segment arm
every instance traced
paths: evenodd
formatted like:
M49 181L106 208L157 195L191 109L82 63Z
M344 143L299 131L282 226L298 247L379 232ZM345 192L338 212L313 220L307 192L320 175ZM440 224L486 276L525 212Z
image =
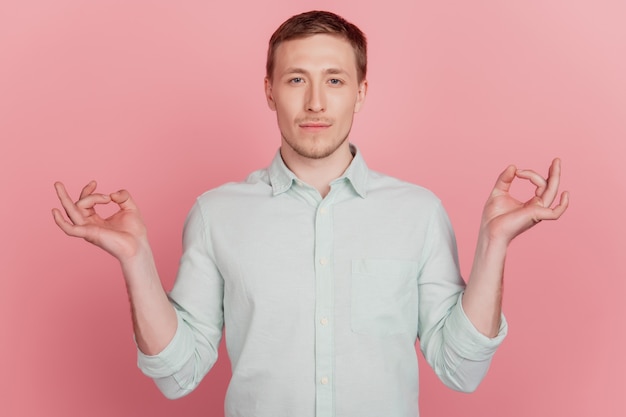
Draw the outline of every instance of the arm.
M551 207L557 196L560 178L561 164L559 159L554 159L551 165L547 180L532 170L519 170L511 165L500 175L484 208L474 260L469 279L462 301L463 308L467 316L475 327L486 336L493 337L497 336L500 325L504 263L508 245L517 236L543 220L557 220L565 211L569 202L569 193L562 192L558 205ZM509 192L511 185L515 178L526 179L536 186L535 196L525 202L521 202L512 197Z
M62 183L55 183L56 192L69 220L65 219L60 210L53 208L52 213L56 223L67 235L81 238L105 250L120 261L131 305L134 332L139 349L147 355L154 355L163 350L173 338L177 328L177 316L161 284L148 240L146 228L136 205L127 191L122 190L109 195L95 193L96 182L92 181L84 187L77 202L73 202ZM120 210L104 220L95 210L96 204L117 204Z
M145 375L153 379L163 394L170 399L179 398L193 391L217 361L219 344L221 339L224 321L224 281L216 263L212 241L208 235L209 225L206 220L205 213L198 200L191 209L185 222L183 237L183 251L175 284L169 294L169 298L176 311L178 318L178 327L172 340L165 349L157 355L148 355L138 352L138 366Z
M461 306L461 298L466 287L460 273L455 236L447 214L440 203L430 216L425 246L421 256L421 272L419 278L419 330L420 346L425 358L442 382L448 387L463 392L473 392L479 385L488 371L493 356L507 334L506 320L502 320L497 337L491 338L479 332L469 319Z

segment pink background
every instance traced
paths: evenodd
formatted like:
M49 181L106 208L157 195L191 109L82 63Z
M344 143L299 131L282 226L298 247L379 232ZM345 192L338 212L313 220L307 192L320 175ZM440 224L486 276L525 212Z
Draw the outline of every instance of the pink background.
M513 242L507 262L505 306L511 333L496 356L490 374L474 395L459 394L444 387L424 365L421 374L422 416L626 416L625 275L617 260L624 250L626 102L626 7L622 1L596 0L466 1L179 1L68 1L20 0L0 3L0 217L2 221L0 311L0 416L220 416L230 368L225 354L197 391L182 400L168 401L137 368L125 289L116 260L80 240L66 238L54 224L49 209L58 205L51 184L62 179L75 196L88 180L97 179L103 192L128 187L142 208L163 281L170 288L177 268L182 224L196 195L225 181L242 180L249 171L267 165L280 142L273 113L267 109L262 89L267 38L290 15L314 8L333 10L360 25L370 39L369 98L356 120L351 138L362 150L370 167L434 189L445 203L457 232L463 272L468 275L482 205L498 173L509 163L545 172L553 155L563 159L563 186L571 191L571 207L559 222L545 222ZM530 187L519 185L514 192L527 197Z

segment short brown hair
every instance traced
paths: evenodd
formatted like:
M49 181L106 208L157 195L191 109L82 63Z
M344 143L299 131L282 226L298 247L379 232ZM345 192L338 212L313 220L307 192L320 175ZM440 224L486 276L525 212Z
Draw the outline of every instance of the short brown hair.
M349 41L355 52L358 81L360 82L365 79L367 68L367 42L364 33L355 25L347 21L343 18L333 13L325 11L312 11L293 16L283 23L274 33L270 39L267 56L266 69L266 75L269 80L272 80L274 66L275 52L278 46L284 41L301 38L318 34L326 34L337 35L344 38Z

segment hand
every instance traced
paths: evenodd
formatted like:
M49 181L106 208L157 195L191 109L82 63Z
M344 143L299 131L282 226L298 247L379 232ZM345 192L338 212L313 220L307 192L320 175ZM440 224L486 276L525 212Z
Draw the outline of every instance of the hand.
M146 229L137 207L129 194L126 190L121 190L110 195L94 193L97 185L94 180L84 187L77 202L73 202L62 183L58 182L54 184L58 197L70 221L69 222L64 218L59 209L52 209L52 213L56 223L67 235L82 238L108 252L121 261L136 255L143 241L147 242L147 234ZM96 213L95 206L99 204L109 204L114 203L119 206L119 210L108 218L104 219Z
M569 192L563 192L560 197L558 205L551 207L557 195L559 186L561 166L559 158L552 160L547 180L535 171L527 170L518 170L513 164L501 173L484 208L481 226L481 233L486 233L490 239L504 240L507 245L514 238L543 220L556 220L565 212L569 203ZM512 182L515 178L526 179L536 186L535 195L525 202L521 202L512 197L509 192Z

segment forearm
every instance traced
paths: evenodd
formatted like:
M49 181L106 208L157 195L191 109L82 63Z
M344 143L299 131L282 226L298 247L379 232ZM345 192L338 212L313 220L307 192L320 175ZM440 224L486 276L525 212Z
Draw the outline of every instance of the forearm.
M55 183L55 189L63 207L70 220L66 220L57 208L52 211L55 222L67 235L82 238L106 251L119 260L125 279L131 307L134 330L138 346L143 353L156 354L163 350L172 339L177 329L177 316L161 284L147 238L146 229L136 205L128 192L123 190L110 194L95 194L96 182L92 181L83 188L79 201L74 203L61 182ZM119 205L119 211L105 219L99 216L95 210L95 205L113 203Z
M569 194L564 191L557 207L551 208L557 194L560 176L560 161L557 157L552 162L547 180L532 170L518 170L512 164L499 176L484 209L475 257L466 291L462 301L464 310L471 321L481 333L493 338L497 333L501 315L503 276L506 252L509 243L517 236L544 220L556 220L563 214L569 203ZM535 195L525 202L518 201L510 195L509 190L515 177L528 180L536 186Z
M504 241L488 237L480 233L478 240L474 260L466 289L462 301L463 309L469 319L479 332L489 337L495 337L498 333L500 327L503 286L503 276L506 253L508 244Z
M159 278L151 250L147 242L141 244L139 249L134 256L120 261L125 279L131 307L133 326L136 342L140 350L147 355L155 355L162 351L173 338L177 328L177 319L175 311L168 298Z

